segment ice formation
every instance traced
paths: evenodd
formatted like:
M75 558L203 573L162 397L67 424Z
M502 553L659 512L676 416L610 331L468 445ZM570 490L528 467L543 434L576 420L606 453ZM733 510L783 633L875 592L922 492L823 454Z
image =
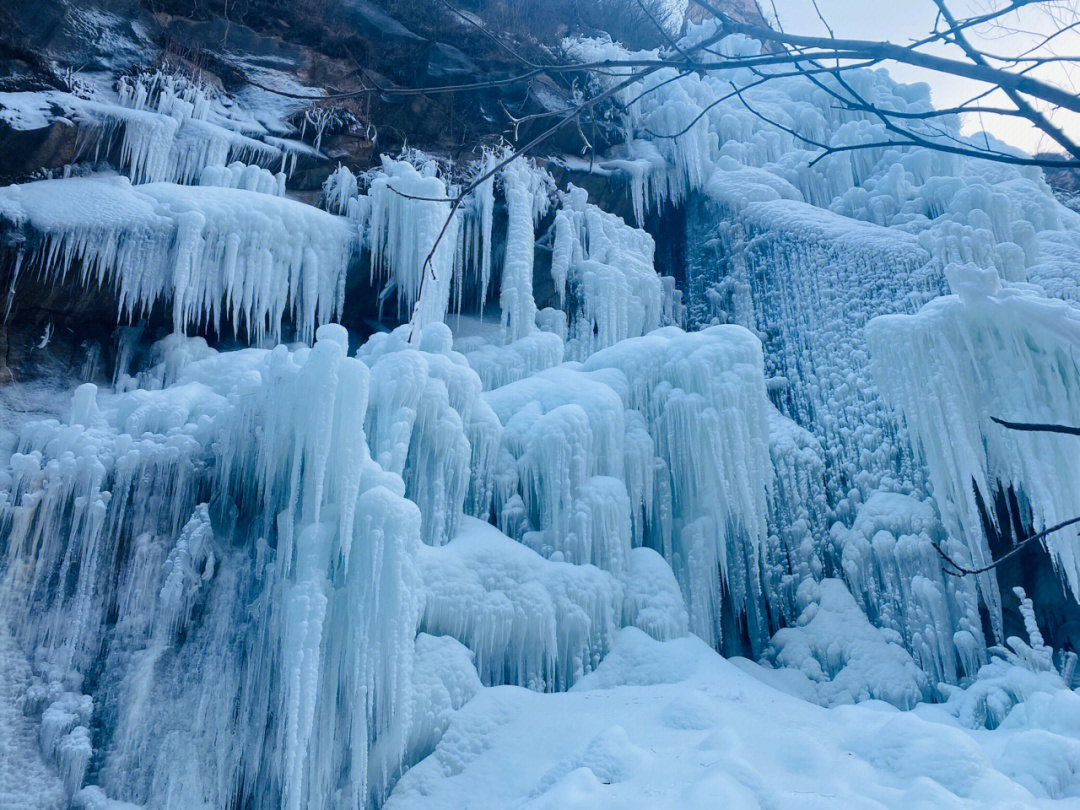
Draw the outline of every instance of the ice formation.
M56 757L68 783L80 787L90 746L85 727L91 699L76 693L96 654L115 662L108 719L95 733L113 740L98 777L110 793L168 808L245 795L258 803L292 808L326 806L332 785L356 807L382 792L404 758L410 721L412 648L421 609L416 551L420 540L420 510L404 497L403 481L372 462L363 433L369 374L362 361L347 357L344 329L323 326L313 349L213 353L184 367L176 383L161 390L138 389L100 400L92 384L76 391L70 423L40 423L25 436L12 462L11 500L5 503L8 563L5 573L5 613L45 666L43 688L71 693L42 712L47 755ZM228 739L236 765L215 768L215 744ZM176 722L194 718L206 744L193 746ZM49 581L62 568L73 587L53 594ZM26 612L41 611L48 621L27 623ZM254 667L246 665L247 649L262 660ZM174 689L179 672L188 689ZM117 582L101 572L118 570Z
M209 89L162 74L125 78L113 99L49 95L77 124L96 163L78 175L0 188L0 215L16 284L31 272L54 284L114 290L122 318L139 322L164 305L175 334L154 342L142 324L121 331L112 367L73 387L64 419L18 417L16 445L0 477L0 778L17 769L19 790L104 810L119 807L461 807L459 785L502 775L479 805L560 807L657 794L673 807L735 803L780 806L802 791L896 807L938 803L944 792L987 804L1074 795L1080 782L1080 705L1071 689L1076 657L1054 655L1038 633L1032 602L1018 594L1030 644L1008 639L997 579L948 576L937 550L975 567L991 561L976 494L1011 487L1036 529L1080 514L1080 473L1072 438L1006 430L990 418L1080 425L1079 310L1080 217L1056 203L1037 171L991 166L922 148L850 150L809 165L813 149L753 115L728 89L754 81L741 69L678 76L672 67L627 88L613 110L627 141L596 162L606 178L621 177L638 226L657 210L681 207L686 262L678 282L656 272L656 239L534 163L486 150L464 168L409 150L359 175L340 165L323 184L321 210L291 197L287 142L236 125ZM815 84L791 76L744 90L757 110L816 141L847 145L880 138L877 120L837 109ZM929 111L929 91L868 71L850 74L862 91L901 111ZM1075 534L1044 541L1071 599L1080 596ZM980 735L993 726L1015 750L1053 750L1026 771ZM567 41L566 51L588 60L626 54L608 39ZM741 744L764 762L786 749L780 788L744 761ZM663 782L670 762L706 758L706 777L680 772L685 795ZM29 122L46 113L28 94L2 94ZM726 53L757 54L759 45L737 36L719 44ZM845 755L858 758L857 780L829 776ZM379 317L350 310L356 288ZM713 650L763 660L724 663ZM336 319L374 331L351 335ZM688 43L714 30L691 27Z
M186 186L164 183L133 185L121 177L48 180L0 188L0 224L27 232L24 262L51 281L62 281L76 264L82 284L116 288L119 310L128 319L145 318L158 302L171 305L174 330L182 333L190 328L235 329L258 341L264 335L280 338L285 317L291 318L303 338L311 338L317 326L336 317L341 311L346 273L355 251L355 236L347 221L289 199L236 187Z
M652 237L642 230L629 227L619 218L588 202L585 191L571 186L566 196L566 203L556 216L551 273L560 297L560 303L565 303L568 283L575 291L578 304L569 328L573 348L571 354L581 358L628 338L644 335L675 319L673 296L669 293L666 301L664 284L654 269L654 245Z
M1016 316L986 312L976 337L963 318L944 312L950 287L966 301L1034 298L1029 282L1066 301L1075 295L1080 220L1053 197L1037 170L986 163L924 148L874 147L818 157L812 142L841 146L889 139L873 115L840 110L821 87L798 76L759 83L752 72L735 68L681 77L665 68L620 91L627 142L602 168L623 173L640 222L648 210L681 203L686 211L687 262L684 298L690 325L737 322L762 336L770 399L807 434L774 458L783 494L774 501L771 527L782 545L803 533L798 552L768 576L784 621L792 622L791 587L831 569L842 576L875 624L895 632L928 673L948 681L974 672L983 656L978 602L987 606L994 634L1001 637L1001 606L992 577L983 577L978 589L942 577L930 541L943 543L957 559L985 564L989 558L972 492L972 478L986 496L998 484L1013 485L1032 509L1035 527L1050 525L1076 512L1068 445L1032 434L1009 434L987 418L1077 423L1070 392L1077 377L1064 346L1074 339L1061 300ZM928 87L898 85L881 72L865 72L852 79L858 92L891 109L915 113L931 109ZM568 51L584 61L632 55L616 44L588 38L567 42ZM1068 533L1048 541L1063 578L1076 585L1073 538ZM894 527L876 541L866 516L880 509L882 496L896 497ZM759 54L759 43L732 36L719 45L724 54ZM940 528L905 529L928 504L939 514ZM943 119L944 129L927 137L962 139L956 119ZM689 33L686 43L699 41L712 29L707 24ZM1016 380L1045 379L1051 393ZM821 462L818 480L806 478L807 465ZM833 522L830 544L820 540ZM600 85L618 80L597 75Z
M1080 505L1080 471L1072 443L1057 435L1009 431L990 419L1080 425L1080 378L1072 350L1080 336L1080 312L1069 303L1048 298L1022 285L1002 287L998 275L972 264L952 264L946 270L954 294L936 299L914 316L884 316L871 323L868 336L880 387L905 423L928 468L936 502L951 537L962 538L967 562L979 567L991 560L972 485L989 494L997 483L1014 486L1022 495L1038 526L1047 527L1074 516ZM1080 562L1074 537L1069 532L1050 536L1044 541L1073 595L1080 594ZM980 581L987 599L996 604L996 583L988 576Z

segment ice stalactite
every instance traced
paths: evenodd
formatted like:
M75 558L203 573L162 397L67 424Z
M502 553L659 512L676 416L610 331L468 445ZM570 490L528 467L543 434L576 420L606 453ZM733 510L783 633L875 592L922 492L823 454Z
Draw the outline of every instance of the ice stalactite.
M473 192L469 214L466 218L463 233L463 247L467 266L471 268L473 275L479 277L480 297L480 311L484 312L493 269L493 231L495 200L495 184L496 176L493 174L481 182L477 189ZM499 160L498 153L487 151L474 169L477 178L494 171Z
M568 287L571 292L569 335L572 340L568 348L572 357L582 359L598 349L605 348L627 338L644 335L665 323L665 311L671 313L672 305L665 302L665 287L654 267L655 247L651 236L644 231L628 226L619 218L588 202L585 191L571 186L565 196L564 206L556 214L551 272L561 301L565 305Z
M192 118L198 120L207 120L216 93L208 86L175 73L155 71L120 77L117 83L117 93L121 105L140 110L151 110L180 118Z
M1037 530L1080 514L1080 462L1069 439L1058 435L1011 431L991 421L991 416L1012 421L1080 425L1080 368L1071 355L1080 335L1080 315L1074 307L1022 286L1002 287L995 271L968 265L952 265L946 270L955 295L938 298L914 315L886 315L870 323L868 337L876 380L899 419L906 423L913 445L927 466L935 500L949 535L964 542L958 561L978 568L991 561L972 484L987 494L1000 482L1014 487L1032 513ZM1080 561L1073 533L1066 531L1049 536L1043 541L1074 597L1080 594ZM979 582L1000 636L1000 604L994 579L983 574Z
M115 599L105 574L118 568L121 547L135 542L140 530L174 536L190 515L200 489L199 472L204 463L200 449L211 439L209 423L226 405L223 399L196 382L169 393L138 391L122 399L112 416L120 429L109 427L95 405L96 387L89 383L76 391L71 420L66 424L51 420L28 425L10 462L12 474L3 516L7 559L4 577L5 611L13 625L22 629L24 643L43 652L59 673L89 668L99 648L98 631ZM59 594L53 590L53 577L59 575L71 585ZM26 622L29 610L42 610L41 621Z
M241 189L284 197L286 178L283 172L273 173L266 169L256 165L235 162L225 166L207 166L200 175L198 184L204 186L214 186Z
M182 101L176 101L181 105L166 113L138 107L131 107L72 98L69 102L73 117L82 131L83 153L96 159L116 152L120 167L135 183L173 182L187 184L196 182L207 167L221 167L233 162L254 163L266 168L279 167L284 171L289 162L282 148L211 121L187 115Z
M210 327L219 332L228 325L258 341L265 335L277 339L287 318L308 341L318 326L339 314L344 294L345 275L356 250L356 237L348 221L291 200L236 188L188 187L164 183L133 186L122 178L77 178L41 181L0 189L0 219L27 233L46 279L62 280L76 267L84 285L116 286L120 313L130 320L147 315L157 302L171 305L175 330Z
M533 275L536 220L548 210L547 188L551 176L520 160L512 163L502 171L501 178L508 210L506 246L499 300L502 313L502 324L508 343L520 339L535 331L537 308L533 292Z
M363 426L369 375L364 363L346 356L347 336L343 327L321 327L315 347L292 356L281 347L268 355L268 374L242 398L235 414L235 432L221 442L221 493L265 516L262 529L276 539L270 588L280 587L261 632L266 655L280 662L280 682L268 684L278 704L269 707L277 727L274 735L280 747L274 765L285 809L329 806L336 785L350 806L362 805L387 787L389 762L369 773L366 751L379 737L409 726L409 683L413 642L419 617L419 582L414 560L419 544L420 510L404 497L401 479L370 461ZM267 676L248 672L258 682Z
M796 592L804 580L819 580L828 569L829 555L827 546L829 510L823 485L824 463L821 445L811 433L770 407L769 412L769 449L775 477L769 500L768 537L764 545L762 559L762 588L768 599L772 624L792 624L797 619Z
M357 198L359 194L358 178L346 166L339 164L323 183L322 190L322 206L332 213L340 215L348 215L357 204Z
M652 471L652 444L628 443L628 428L623 405L616 391L598 378L561 365L485 394L485 398L504 426L496 471L495 510L502 530L547 556L558 553L561 558L577 564L591 563L619 572L631 547L631 506L624 480L627 454L636 454L631 467ZM637 499L644 499L644 493L636 492Z
M646 544L662 554L673 567L688 604L691 629L712 642L722 637L723 592L729 594L735 615L751 614L751 643L761 644L767 635L759 576L760 543L763 538L771 474L765 388L759 342L740 327L719 327L691 335L673 327L599 351L582 366L573 363L553 368L484 394L505 428L496 475L496 512L503 530L547 556L595 565L621 576L633 547Z
M443 322L449 307L453 277L458 270L458 245L461 217L456 212L451 217L451 204L446 183L435 175L433 163L418 167L405 160L395 161L384 157L381 171L372 180L365 200L366 239L371 252L372 277L386 280L380 300L395 292L399 309L404 306L410 311L413 325L422 330L428 323Z
M455 345L466 357L471 368L475 370L482 380L485 390L491 390L528 377L559 364L565 359L565 340L555 332L537 330L513 342L501 345L481 337L473 337L456 340Z

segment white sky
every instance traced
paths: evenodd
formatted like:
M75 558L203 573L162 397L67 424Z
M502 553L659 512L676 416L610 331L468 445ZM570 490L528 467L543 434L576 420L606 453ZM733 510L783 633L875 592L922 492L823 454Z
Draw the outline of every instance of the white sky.
M890 41L901 45L926 36L933 30L937 9L931 0L816 0L821 12L838 37ZM1050 18L1043 8L1025 10L1002 19L1013 28L1023 27L1027 33L1010 33L985 27L969 33L971 41L985 51L1008 56L1019 55L1040 40L1038 32L1051 33L1062 26ZM924 81L931 86L935 106L939 108L956 106L986 89L986 85L905 65L885 64L891 74L900 81ZM1059 146L1024 120L983 114L981 123L975 115L965 116L964 132L984 129L1003 141L1029 151L1061 151ZM828 34L810 0L775 0L775 7L785 31L794 34L823 35ZM1045 81L1074 90L1080 90L1080 73L1073 79L1069 74L1077 69L1057 63L1040 67L1031 74ZM949 7L956 18L974 16L999 7L1004 0L950 0ZM1052 46L1058 55L1080 55L1080 30L1079 26L1056 37ZM1054 123L1076 140L1080 140L1080 116L1045 109ZM1058 0L1053 9L1068 22L1078 19L1080 0ZM965 60L963 53L956 47L939 46L935 53ZM982 102L992 106L1012 106L998 91ZM758 0L766 17L773 18L773 0Z

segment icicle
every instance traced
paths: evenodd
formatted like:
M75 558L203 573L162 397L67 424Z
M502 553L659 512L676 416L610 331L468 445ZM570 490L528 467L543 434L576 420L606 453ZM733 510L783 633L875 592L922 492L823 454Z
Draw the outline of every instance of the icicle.
M317 326L339 313L344 293L344 278L355 249L354 227L345 220L289 199L235 188L187 187L164 184L132 186L121 178L46 180L0 189L0 216L25 230L39 245L39 257L48 278L63 279L74 264L79 264L82 284L116 285L121 313L132 320L145 315L160 301L171 302L176 331L209 325L219 332L225 323L257 340L280 335L285 319L292 318L304 340L310 340Z
M507 238L500 295L500 306L502 310L502 324L508 342L520 339L536 329L535 321L537 309L532 289L534 256L534 224L539 210L537 200L541 195L546 173L540 174L523 160L517 160L507 166L501 174L508 210Z

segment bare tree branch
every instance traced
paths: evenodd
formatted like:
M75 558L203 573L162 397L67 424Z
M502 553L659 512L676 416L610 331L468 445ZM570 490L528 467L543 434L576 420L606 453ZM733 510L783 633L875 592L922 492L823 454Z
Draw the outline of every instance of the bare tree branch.
M985 566L977 568L969 568L960 564L942 549L938 543L931 541L933 548L949 567L941 569L948 575L958 577L982 574L991 570L1019 553L1026 547L1032 543L1042 539L1051 534L1073 525L1080 523L1080 515L1054 525L1020 541L1009 551Z
M991 417L992 421L1011 430L1039 432L1049 432L1061 434L1080 436L1080 427L1067 426L1055 424L1035 423L1022 423L1003 420L996 417Z

